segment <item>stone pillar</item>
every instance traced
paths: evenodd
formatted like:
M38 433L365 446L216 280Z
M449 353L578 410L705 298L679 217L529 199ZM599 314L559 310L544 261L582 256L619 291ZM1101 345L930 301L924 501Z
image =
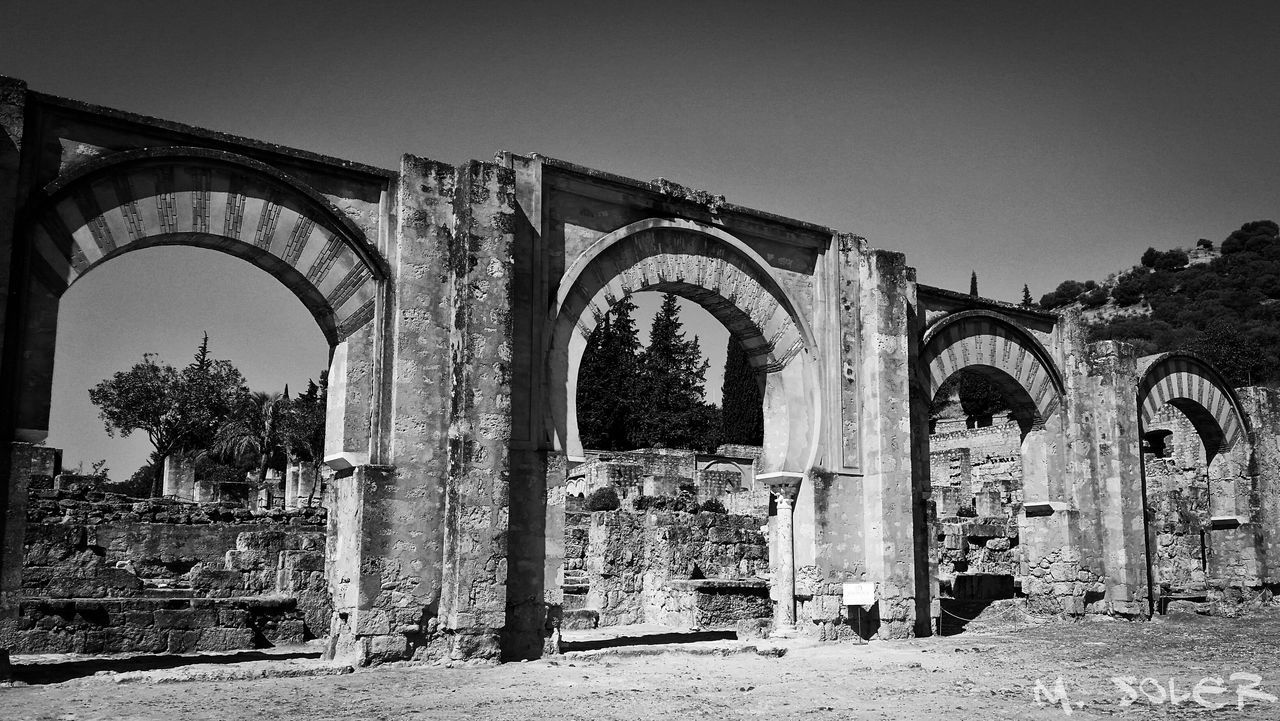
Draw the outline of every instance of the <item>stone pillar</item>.
M317 500L316 493L317 480L313 466L309 463L296 463L288 466L286 470L285 490L286 494L285 507L289 509L299 508L314 505Z
M1099 500L1097 507L1102 527L1105 600L1110 613L1133 617L1148 616L1148 560L1138 403L1136 354L1130 345L1104 340L1088 348L1089 378L1094 423L1088 436L1092 445L1093 477Z
M9 482L6 494L7 504L5 512L1 553L0 557L4 562L0 570L0 623L16 614L21 594L22 564L25 535L28 488L33 477L43 476L51 478L60 472L61 453L59 449L27 443L16 442L11 445L10 454Z
M775 605L774 620L774 635L786 637L794 632L796 620L795 597L795 568L793 526L793 505L799 489L799 482L789 480L770 485L776 501L776 522L774 527L777 537L775 546L777 555L773 575Z
M474 161L459 170L456 199L459 219L451 252L452 285L454 313L449 343L453 370L448 465L444 513L443 580L440 603L440 623L451 637L452 658L500 658L507 610L509 504L512 434L510 356L512 344L511 295L513 272L513 177L512 170ZM531 630L538 638L526 645L541 648L541 629ZM511 645L526 646L519 639L509 638Z
M1271 440L1280 435L1280 390L1256 387L1237 388L1237 393L1255 436L1252 451L1253 456L1251 466L1255 474L1253 480L1256 503L1250 523L1257 528L1255 551L1257 573L1262 584L1280 583L1280 445Z
M925 548L917 552L916 479L912 461L910 341L908 308L915 305L914 273L900 253L866 249L859 253L859 312L862 318L861 357L862 398L861 415L863 462L860 519L852 515L858 511L851 508L850 523L861 523L866 580L876 582L880 638L903 638L918 633L917 620L929 616L928 581L916 572ZM855 319L845 318L842 322L853 323Z
M202 479L197 476L194 485L194 501L197 503L212 503L218 501L218 488L215 481L208 479Z
M175 453L166 458L163 470L163 486L162 495L182 501L191 502L195 500L195 466L192 460Z
M25 83L15 79L0 77L0 358L7 340L6 327L6 318L16 225L17 210L20 204L20 164L23 144L24 122L27 89Z
M455 402L450 336L455 316L453 251L456 231L457 171L455 167L408 155L403 157L392 216L398 221L387 252L392 280L380 292L389 293L385 314L335 348L329 380L325 462L333 471L324 495L330 524L328 576L334 604L328 655L359 665L404 659L437 660L451 656L452 637L441 624L445 497L449 490L448 438L451 409ZM365 409L375 393L386 399L388 418L383 426L385 437L372 438ZM370 465L371 447L377 445L386 465ZM375 360L384 369L373 384Z

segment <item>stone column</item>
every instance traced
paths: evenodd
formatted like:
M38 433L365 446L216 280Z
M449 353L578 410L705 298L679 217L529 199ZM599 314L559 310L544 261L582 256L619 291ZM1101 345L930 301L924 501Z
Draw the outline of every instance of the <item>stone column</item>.
M876 582L879 625L874 631L882 639L907 637L928 631L929 603L928 578L916 570L927 561L926 548L917 549L917 541L928 541L915 528L924 519L916 513L917 476L913 465L911 429L909 308L916 304L914 273L900 253L866 249L858 254L861 327L861 427L863 471L860 504L849 507L848 517L861 525L865 580Z
M194 463L189 459L175 453L166 458L163 470L163 487L162 494L166 497L172 497L178 500L190 502L195 500L195 472Z
M1102 341L1088 348L1090 369L1088 383L1093 403L1093 424L1088 437L1092 444L1093 476L1099 503L1096 507L1101 521L1107 609L1112 613L1125 616L1146 616L1148 612L1148 563L1138 404L1136 355L1132 346L1114 341Z
M300 466L297 464L288 464L285 469L283 486L284 494L284 506L285 510L298 508L298 487Z
M317 489L318 479L313 467L310 463L297 463L288 469L289 478L287 487L292 493L292 503L287 500L286 507L291 508L299 508L314 505L318 498Z
M448 472L444 502L443 575L439 609L441 626L450 637L450 657L499 659L504 643L541 649L541 629L527 629L532 637L527 644L506 627L510 515L512 404L510 352L512 345L513 217L513 175L509 169L474 161L459 169L456 212L459 218L450 254L454 313L449 338L452 392L448 433Z
M11 461L8 486L6 490L7 504L3 527L4 531L0 552L5 562L0 573L0 623L16 612L21 595L22 562L25 536L28 487L33 476L53 476L58 473L61 462L61 450L54 448L21 442L11 444Z
M774 615L774 636L787 636L794 632L796 620L795 607L795 568L793 535L793 505L799 489L799 479L787 478L769 486L776 500L777 559L773 575L774 593L776 603Z

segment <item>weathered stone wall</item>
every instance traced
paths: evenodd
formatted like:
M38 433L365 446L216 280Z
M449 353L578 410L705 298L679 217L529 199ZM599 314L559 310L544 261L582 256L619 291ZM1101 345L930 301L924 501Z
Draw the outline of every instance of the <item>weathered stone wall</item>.
M243 518L216 504L203 506L166 501L111 498L95 491L34 491L41 498L30 507L36 521L27 525L19 618L0 625L0 642L17 653L74 652L181 652L243 648L299 642L327 633L331 603L324 571L324 539L321 525L279 522L278 514L259 513ZM292 514L295 521L323 518L323 509ZM216 520L223 511L229 512L228 523ZM175 522L152 522L158 516Z
M672 582L702 579L716 579L729 582L759 578L768 567L767 547L760 518L714 513L653 512L640 514L617 511L593 513L585 555L589 589L587 606L599 612L599 625L619 625L646 622L688 625L697 603L690 588L673 586ZM755 585L750 588L749 596L760 595ZM759 608L748 603L740 609ZM733 605L725 596L718 600ZM717 613L731 613L725 607ZM766 618L771 609L764 607Z
M189 653L197 651L222 651L301 643L308 637L305 616L293 598L271 597L211 599L139 598L30 599L22 602L16 622L0 625L0 645L16 653Z

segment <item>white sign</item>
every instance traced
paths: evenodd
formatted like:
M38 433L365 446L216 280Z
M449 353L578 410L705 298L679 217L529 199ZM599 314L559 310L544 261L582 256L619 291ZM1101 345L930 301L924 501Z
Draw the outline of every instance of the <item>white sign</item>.
M843 583L843 605L848 606L869 606L875 603L875 584L870 582Z

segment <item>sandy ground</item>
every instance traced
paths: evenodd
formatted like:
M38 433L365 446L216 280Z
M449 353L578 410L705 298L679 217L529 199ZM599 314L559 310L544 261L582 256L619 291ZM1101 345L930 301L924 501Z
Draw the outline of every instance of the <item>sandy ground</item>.
M994 719L1111 718L1280 719L1280 673L1280 609L1236 619L1172 616L1142 623L1107 620L1039 623L965 632L959 636L859 645L814 643L798 640L757 642L724 641L574 653L540 661L492 666L397 666L347 672L296 653L267 659L243 656L181 667L93 673L92 668L20 657L15 660L30 683L0 689L0 719L192 719L226 721L245 719L590 719L740 718L755 719ZM42 670L50 677L74 677L57 683L39 683ZM1053 703L1037 692L1037 685L1059 695ZM1131 677L1132 694L1112 677Z

